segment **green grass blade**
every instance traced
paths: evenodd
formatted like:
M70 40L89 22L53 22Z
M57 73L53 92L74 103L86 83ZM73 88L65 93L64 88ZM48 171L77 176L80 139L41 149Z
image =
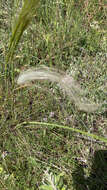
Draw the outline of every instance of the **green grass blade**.
M76 132L76 133L80 133L81 134L92 138L98 140L107 144L107 139L103 137L95 135L96 134L91 134L87 132L83 131L79 129L77 129L70 127L56 124L50 123L40 122L34 121L30 121L32 122L24 122L16 126L16 128L19 128L24 125L40 125L44 126L55 127L65 129Z
M6 63L7 63L11 60L12 60L14 53L15 48L16 50L17 44L18 44L21 37L23 33L28 26L30 22L35 14L37 6L38 6L39 0L25 0L24 3L24 4L19 15L19 16L16 21L13 29L11 38L10 40L8 53L6 59Z

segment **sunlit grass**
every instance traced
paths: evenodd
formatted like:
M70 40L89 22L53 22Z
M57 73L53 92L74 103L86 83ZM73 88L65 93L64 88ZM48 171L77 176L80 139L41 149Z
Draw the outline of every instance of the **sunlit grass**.
M104 103L104 109L106 105L106 39L105 25L106 21L105 6L103 1L96 3L94 0L90 1L77 1L71 0L67 1L63 0L59 1L53 0L39 1L34 0L14 1L14 7L11 1L0 1L0 28L1 26L0 34L1 38L0 51L0 130L0 189L25 189L29 190L40 189L40 186L43 185L44 172L49 168L52 175L57 177L64 173L63 178L63 182L67 189L74 190L72 173L80 164L84 170L85 178L81 179L81 184L86 177L90 175L92 160L95 151L101 149L106 149L107 142L106 137L107 118L105 109L94 112L87 112L87 110L79 109L77 100L86 96L85 100L97 104ZM21 72L32 68L32 66L39 71L37 78L31 78L40 79L30 83L29 85L17 85L17 80ZM45 65L44 69L40 75L41 65ZM81 188L80 182L76 178L76 184ZM72 80L77 82L73 85L69 84ZM18 8L18 3L22 3L23 7ZM15 7L17 7L17 13L14 17ZM7 69L11 74L11 76L7 76ZM8 84L4 83L4 75L6 74L5 80ZM48 81L44 81L44 79L50 79L51 83ZM58 87L62 85L63 92ZM64 76L67 71L67 78ZM39 81L42 76L42 82ZM13 79L14 85L11 82ZM75 94L73 89L76 90Z

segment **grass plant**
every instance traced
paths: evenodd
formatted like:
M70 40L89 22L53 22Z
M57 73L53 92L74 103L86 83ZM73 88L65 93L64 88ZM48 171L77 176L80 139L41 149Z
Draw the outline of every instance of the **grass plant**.
M107 146L107 134L106 97L106 88L107 66L106 61L107 57L106 53L107 49L106 36L106 8L105 1L95 0L90 1L60 0L47 1L39 0L24 1L14 0L12 1L4 0L0 2L0 58L0 190L8 189L25 190L53 189L58 188L58 190L82 190L88 188L93 187L93 180L88 184L86 179L90 175L93 156L95 151L102 150L106 150ZM82 110L78 110L74 103L77 101L72 102L67 95L62 92L56 83L61 76L65 76L65 72L72 77L78 86L85 90L85 98L98 105L103 102L104 107L103 111L89 112ZM32 82L28 85L24 85L18 86L16 81L19 73L30 68L39 68L45 64L45 68L49 68L50 77L53 77L54 83L47 81L39 82L41 81ZM77 167L79 172L84 173L83 177L74 181L73 172L74 174ZM43 184L44 174L48 174L48 183ZM102 184L102 190L105 190L105 184ZM49 183L55 182L57 180L55 185ZM82 172L79 166L82 166ZM48 167L49 171L45 173ZM7 72L11 73L8 76ZM79 94L77 89L76 94ZM96 183L98 186L98 179Z

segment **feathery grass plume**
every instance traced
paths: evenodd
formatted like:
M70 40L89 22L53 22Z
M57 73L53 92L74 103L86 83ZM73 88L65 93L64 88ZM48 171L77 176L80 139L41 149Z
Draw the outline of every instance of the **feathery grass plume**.
M17 24L15 24L13 29L11 38L10 40L8 53L6 59L7 64L10 61L8 60L12 60L14 52L14 50L15 50L20 39L23 33L28 26L30 22L32 19L32 18L35 14L35 12L39 2L39 0L24 0L24 3L20 13L19 16L15 22Z
M61 71L58 73L56 69L54 69L44 66L40 66L42 67L38 67L35 69L33 68L23 72L20 74L18 80L17 79L17 84L22 85L20 84L24 84L33 80L48 80L52 82L57 82L60 87L69 97L71 101L73 101L80 111L81 110L88 112L93 112L100 108L102 104L93 104L88 101L85 97L85 93L81 88L79 84L69 75Z

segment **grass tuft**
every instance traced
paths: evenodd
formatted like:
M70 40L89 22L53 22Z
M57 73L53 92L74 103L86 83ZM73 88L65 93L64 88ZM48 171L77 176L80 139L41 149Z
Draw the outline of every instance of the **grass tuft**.
M40 0L1 0L0 3L0 190L8 189L9 190L40 190L41 187L49 189L51 181L58 190L83 190L90 189L105 190L107 185L106 183L107 173L106 163L107 157L107 125L106 98L107 92L106 88L107 76L107 63L106 12L105 0L78 1L72 0L55 0L49 1ZM18 87L16 77L19 83L29 79L37 79L28 84L22 84ZM88 112L97 108L95 106L103 103L102 107L94 112ZM47 168L49 168L47 176L51 178L50 182L46 177ZM96 105L91 106L93 101ZM64 93L59 89L61 88Z

